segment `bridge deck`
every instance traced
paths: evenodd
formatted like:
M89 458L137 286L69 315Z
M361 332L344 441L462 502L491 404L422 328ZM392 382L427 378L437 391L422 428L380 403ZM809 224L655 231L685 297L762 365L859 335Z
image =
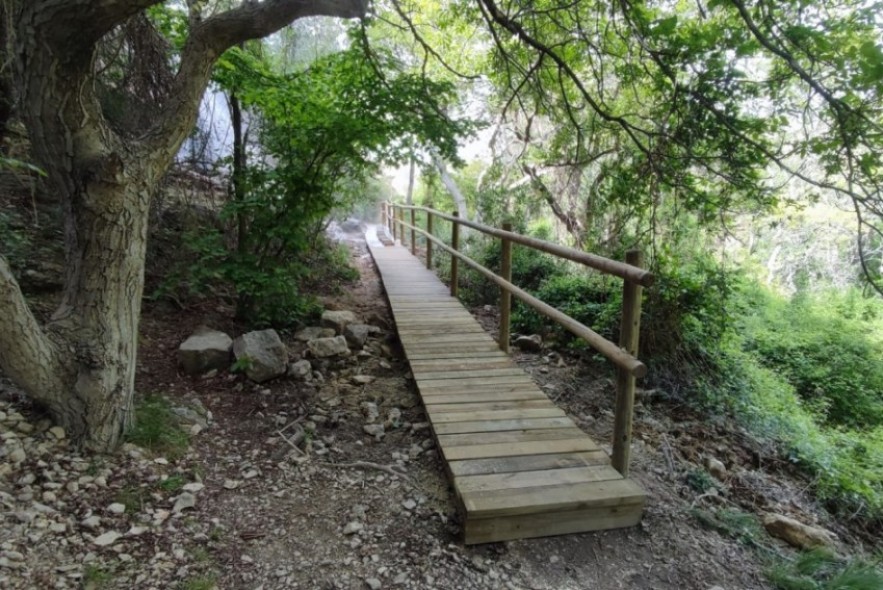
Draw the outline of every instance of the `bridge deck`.
M608 455L538 388L534 381L508 357L437 277L401 246L386 246L369 239L369 247L380 272L396 325L464 518L465 543L470 544L633 526L640 521L645 497L642 488L610 467Z

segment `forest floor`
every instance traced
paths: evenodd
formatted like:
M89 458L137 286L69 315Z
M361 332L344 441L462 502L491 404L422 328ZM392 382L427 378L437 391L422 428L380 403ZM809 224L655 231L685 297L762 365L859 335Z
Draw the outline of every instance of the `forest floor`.
M193 436L185 453L163 455L128 445L117 456L93 457L80 454L21 396L0 379L0 437L8 450L12 438L27 454L20 462L0 453L0 588L359 589L616 589L727 590L768 588L757 541L715 525L715 514L779 512L835 531L844 543L858 542L850 532L831 520L806 493L807 484L772 452L723 419L713 420L666 401L654 391L641 392L635 422L632 477L649 492L643 523L635 528L465 547L460 540L459 516L386 305L382 287L363 241L351 234L347 241L361 278L343 294L324 299L327 309L349 309L382 330L358 355L330 362L313 362L321 376L308 382L284 377L258 386L233 373L194 379L179 373L175 359L179 344L201 324L236 335L244 330L232 321L232 309L214 300L184 311L157 303L145 304L136 390L142 395L164 395L173 404L207 411L207 427ZM540 354L516 352L516 361L597 441L611 440L613 387L612 373L566 352L547 350ZM389 424L380 439L363 430L371 403ZM295 452L286 439L298 424L316 429ZM721 481L711 478L701 465L712 456L728 468ZM489 331L495 330L495 309L481 308L474 311ZM283 335L295 358L303 347ZM787 554L780 543L767 538L762 544Z

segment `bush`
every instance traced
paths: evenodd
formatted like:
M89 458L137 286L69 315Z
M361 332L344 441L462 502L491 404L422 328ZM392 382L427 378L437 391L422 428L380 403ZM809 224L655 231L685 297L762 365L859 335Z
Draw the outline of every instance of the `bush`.
M873 309L851 300L854 296L828 295L811 299L802 297L790 302L761 293L756 295L752 313L743 321L746 349L756 353L761 362L785 378L820 419L833 426L845 426L851 428L867 428L883 424L883 365L868 360L883 358L883 345L871 337L877 324L864 318L873 317Z

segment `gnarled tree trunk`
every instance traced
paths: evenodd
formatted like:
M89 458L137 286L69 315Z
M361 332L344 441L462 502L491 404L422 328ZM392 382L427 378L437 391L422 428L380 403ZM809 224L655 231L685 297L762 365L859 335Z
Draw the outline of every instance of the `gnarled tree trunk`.
M322 14L349 18L363 16L365 7L361 0L270 0L250 2L192 25L171 93L161 106L161 116L137 138L127 139L116 133L105 119L95 91L94 53L104 34L158 0L10 0L13 46L14 82L32 145L34 159L47 172L49 184L63 205L65 216L66 275L62 302L47 324L41 326L32 314L6 262L0 256L0 368L36 400L45 406L72 437L94 450L104 451L116 448L131 420L150 198L196 119L199 101L208 83L212 65L225 49L248 39L262 37L303 16Z

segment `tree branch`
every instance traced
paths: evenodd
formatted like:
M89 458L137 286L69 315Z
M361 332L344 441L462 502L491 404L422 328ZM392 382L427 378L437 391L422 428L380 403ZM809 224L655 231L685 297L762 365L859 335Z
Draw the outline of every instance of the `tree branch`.
M276 32L297 19L312 16L327 16L343 18L363 18L367 10L367 0L266 0L262 2L247 2L237 8L221 13L202 22L192 30L183 50L180 67L175 79L171 94L163 113L145 138L149 157L163 169L173 158L195 123L201 99L210 80L212 67L217 59L229 48L249 40L262 38Z
M0 255L0 366L5 374L37 401L46 401L53 392L58 392L58 378L64 373L60 370L61 364L53 344L40 327L28 306L17 282L13 276L5 259Z

